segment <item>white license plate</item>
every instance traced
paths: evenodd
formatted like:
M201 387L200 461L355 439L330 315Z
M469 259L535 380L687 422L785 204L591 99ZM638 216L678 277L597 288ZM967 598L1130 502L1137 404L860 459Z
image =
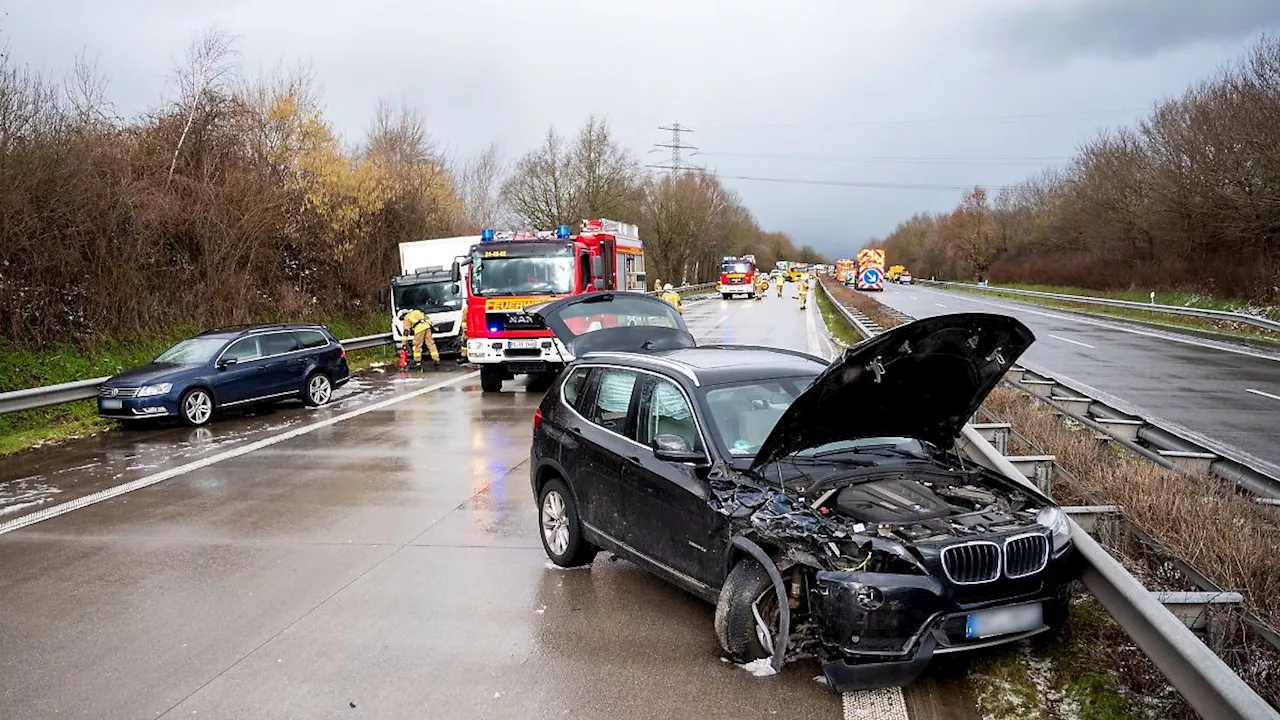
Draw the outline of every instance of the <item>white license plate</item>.
M517 340L509 340L507 346L509 349L533 349L538 347L538 341L535 339L521 339Z
M122 401L118 399L103 399L100 406L104 409L110 410L121 409L123 406Z
M968 614L966 624L966 637L973 639L1023 632L1043 627L1043 609L1040 603L1032 604L978 611Z

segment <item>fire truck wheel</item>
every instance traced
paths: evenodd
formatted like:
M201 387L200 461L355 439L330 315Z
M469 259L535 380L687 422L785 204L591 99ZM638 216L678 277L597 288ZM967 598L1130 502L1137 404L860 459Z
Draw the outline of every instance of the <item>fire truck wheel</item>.
M481 366L480 373L481 387L483 392L489 393L501 391L504 379L504 375L501 368L492 366Z

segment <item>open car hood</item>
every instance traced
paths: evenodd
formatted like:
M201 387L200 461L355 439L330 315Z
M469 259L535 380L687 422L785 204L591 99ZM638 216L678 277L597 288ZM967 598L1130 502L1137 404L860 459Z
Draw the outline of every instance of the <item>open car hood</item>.
M696 344L681 316L672 306L659 298L638 292L612 291L599 291L570 296L527 308L526 312L542 321L576 358L591 352L607 351L622 352L644 352L691 347Z
M976 312L932 317L901 326L851 347L811 382L810 386L792 402L761 446L751 467L756 468L800 451L840 441L871 437L911 437L947 447L1009 368L1035 340L1033 333L1014 317Z

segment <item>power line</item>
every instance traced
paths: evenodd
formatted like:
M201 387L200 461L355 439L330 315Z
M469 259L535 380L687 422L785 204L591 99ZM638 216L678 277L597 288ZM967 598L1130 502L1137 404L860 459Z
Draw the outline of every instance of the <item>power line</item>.
M700 151L693 154L699 156L738 157L749 158L825 162L841 162L879 164L913 164L964 165L968 164L981 165L1033 165L1054 162L1066 162L1072 159L1067 157L906 157L830 156L756 153L740 152L706 152Z
M990 192L1002 191L1006 186L987 185L979 183L964 185L931 184L923 183L903 183L827 180L727 175L717 174L718 178L722 179L791 184L820 185L828 186L882 189L917 190L928 191L967 191L979 186Z
M671 141L667 143L655 143L654 148L651 152L667 149L671 152L669 165L648 165L647 167L658 169L666 169L672 174L694 168L685 164L682 151L689 150L697 151L695 146L683 144L682 139L682 133L692 133L692 129L682 126L678 121L669 126L659 126L659 130L671 132Z
M974 122L1011 123L1093 116L1136 115L1143 111L1135 110L1083 110L1048 113L940 118L867 120L858 120L801 124L719 125L711 125L708 129L756 129L785 128L890 126L970 123Z

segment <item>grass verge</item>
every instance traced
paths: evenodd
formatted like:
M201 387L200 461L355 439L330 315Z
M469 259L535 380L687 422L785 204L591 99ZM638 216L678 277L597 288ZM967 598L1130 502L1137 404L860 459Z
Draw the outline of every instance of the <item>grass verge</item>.
M815 293L817 305L826 328L829 335L848 346L860 342L863 338L836 308L828 297L826 293L819 291Z
M824 278L820 280L831 295L847 307L852 307L858 309L883 329L888 329L905 323L900 315L892 311L865 292L860 292L849 288L838 283L833 280Z
M179 340L199 332L197 327L175 327L171 334L95 343L83 348L67 345L40 351L0 343L0 392L111 375L148 362ZM0 456L26 449L96 434L112 427L113 423L97 417L95 401L81 401L0 415ZM330 320L324 323L338 339L375 334L388 331L386 315L374 314L362 318ZM353 371L385 358L388 351L379 348L348 353L348 361Z

